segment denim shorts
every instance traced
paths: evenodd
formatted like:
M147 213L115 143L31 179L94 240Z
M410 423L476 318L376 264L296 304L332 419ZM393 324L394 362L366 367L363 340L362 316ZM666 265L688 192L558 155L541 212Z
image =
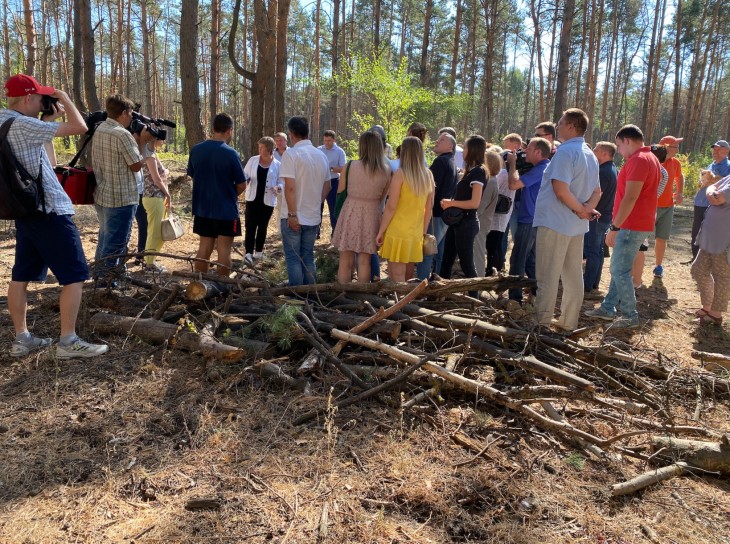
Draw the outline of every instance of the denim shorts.
M59 215L54 214L38 214L30 218L16 220L16 240L15 263L12 270L12 280L20 282L45 281L48 269L52 271L62 286L85 281L89 278L89 272L78 230L70 215Z
M241 236L241 226L240 219L224 220L195 216L193 223L193 233L197 234L202 237L215 238L219 236L232 237Z

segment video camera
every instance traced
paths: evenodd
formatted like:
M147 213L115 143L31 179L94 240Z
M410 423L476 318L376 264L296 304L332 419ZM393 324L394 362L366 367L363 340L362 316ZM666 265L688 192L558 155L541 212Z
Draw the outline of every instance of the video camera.
M41 99L42 108L40 113L44 115L52 115L56 113L56 108L55 106L58 102L58 98L46 95L42 95L42 101Z
M528 162L526 158L526 154L524 150L520 149L515 152L516 158L516 163L515 167L519 175L522 175L532 169L533 164ZM510 153L509 151L505 151L502 157L505 163L507 162L507 159Z
M132 114L133 118L129 128L130 132L134 134L140 134L145 127L157 140L166 140L167 136L167 130L162 126L166 126L172 128L176 128L176 123L167 119L159 118L152 118L144 116L137 111L133 111Z

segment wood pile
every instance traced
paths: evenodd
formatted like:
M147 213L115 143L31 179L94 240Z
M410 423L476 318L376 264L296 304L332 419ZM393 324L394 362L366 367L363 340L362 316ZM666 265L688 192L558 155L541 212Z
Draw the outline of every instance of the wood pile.
M279 385L331 400L294 416L291 425L306 425L353 404L374 401L427 420L442 401L472 406L476 401L516 415L527 432L546 432L594 457L613 461L627 455L658 467L632 480L614 485L609 491L614 496L631 493L654 483L695 470L730 476L730 449L727 436L702 424L702 411L705 404L730 400L730 383L726 371L716 374L703 369L682 369L665 358L637 352L600 325L565 334L532 325L529 315L498 296L509 288L530 288L535 283L523 278L501 277L414 283L327 284L293 287L273 285L255 275L239 272L235 279L189 272L175 272L150 283L137 280L125 294L95 290L91 303L102 309L89 321L97 333L135 335L149 343L200 354L207 365L208 376L231 388L253 372ZM452 438L478 455L481 448L457 431ZM688 404L694 408L694 416L686 417ZM479 290L479 300L465 295ZM696 356L711 359L712 353Z

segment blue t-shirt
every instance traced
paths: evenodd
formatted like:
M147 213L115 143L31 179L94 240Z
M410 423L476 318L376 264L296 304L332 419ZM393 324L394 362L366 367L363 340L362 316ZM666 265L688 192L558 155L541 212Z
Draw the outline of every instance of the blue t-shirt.
M726 157L718 163L713 163L706 168L711 171L716 176L724 177L730 175L730 160ZM700 207L709 207L710 205L706 195L706 186L699 189L694 198L694 205Z
M540 190L536 203L533 227L543 226L566 236L578 236L588 232L588 220L582 219L558 199L554 191L552 180L558 180L567 184L571 192L578 202L585 203L599 186L599 166L596 158L590 147L586 144L583 137L574 137L561 144L543 174Z
M220 220L233 220L239 218L237 185L245 182L244 172L237 152L225 143L217 140L207 140L194 146L190 151L187 173L193 180L192 210L194 216Z
M535 165L527 172L519 178L525 186L522 192L521 203L518 210L518 223L531 224L532 226L535 212L535 206L539 192L543 174L550 161L548 159L544 159Z

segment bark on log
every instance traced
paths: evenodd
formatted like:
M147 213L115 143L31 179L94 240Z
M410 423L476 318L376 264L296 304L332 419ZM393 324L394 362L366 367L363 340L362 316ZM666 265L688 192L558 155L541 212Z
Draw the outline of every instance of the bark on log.
M680 459L689 465L711 472L717 472L725 476L730 476L730 442L728 435L724 435L719 443L681 439L671 437L655 436L651 438L652 449L655 453L661 451L655 458L668 458L672 460Z
M180 329L177 325L151 319L139 319L131 317L99 313L91 318L91 326L98 332L117 334L133 334L146 341L153 344L174 343L175 347L192 352L200 351L204 357L231 363L239 362L245 358L258 356L267 352L270 348L269 344L251 340L248 345L241 347L229 346L208 335L204 335Z
M717 370L730 371L730 357L722 354L699 351L692 351L691 354L692 358L702 361L703 367L709 370Z

